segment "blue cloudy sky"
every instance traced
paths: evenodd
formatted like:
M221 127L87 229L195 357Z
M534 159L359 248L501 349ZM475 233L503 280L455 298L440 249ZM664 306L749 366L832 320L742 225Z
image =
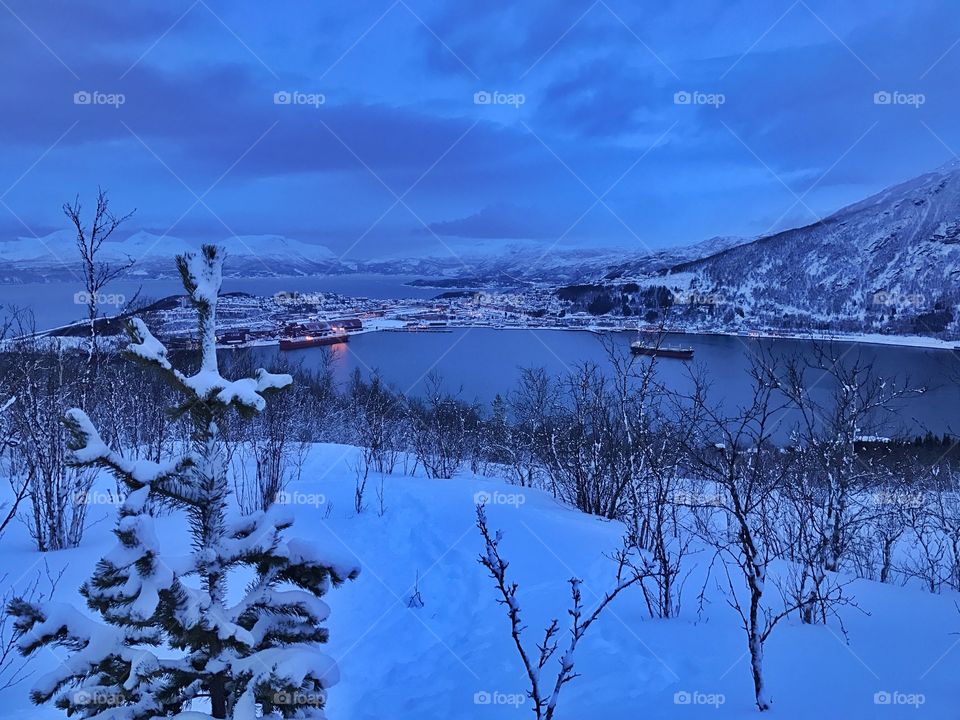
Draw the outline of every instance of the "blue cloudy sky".
M186 238L272 233L324 244L348 257L444 252L447 244L511 240L567 246L659 247L694 242L715 235L751 235L809 222L871 192L938 166L960 152L957 79L960 71L960 3L952 1L692 0L685 2L502 0L355 0L349 3L309 2L242 3L205 0L118 3L105 0L0 0L1 113L0 120L0 239L43 234L64 226L58 207L66 199L108 187L116 209L138 208L134 228Z

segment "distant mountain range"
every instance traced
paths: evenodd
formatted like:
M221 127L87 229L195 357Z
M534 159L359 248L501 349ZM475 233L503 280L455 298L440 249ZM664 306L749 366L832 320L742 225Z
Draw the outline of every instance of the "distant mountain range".
M588 276L606 273L611 267L624 262L624 249L552 247L548 244L513 241L477 241L468 245L452 242L438 253L423 256L399 254L364 260L341 259L327 247L275 235L257 235L215 239L217 243L226 246L228 255L225 272L234 277L286 277L360 273L418 276L424 284L439 287L458 286L517 285L533 282L560 284ZM0 280L7 282L41 282L73 278L79 267L74 231L62 230L37 238L21 238L0 243ZM132 278L168 278L177 275L172 259L176 254L195 249L199 246L179 238L140 231L121 241L108 241L101 247L101 260L120 265L134 259L135 265L126 275ZM687 248L658 252L652 255L637 252L630 254L632 266L658 269L731 246L735 239L715 239Z
M598 248L572 248L506 241L449 247L449 252L409 257L402 254L370 260L344 260L324 246L271 235L235 237L216 241L228 247L228 274L245 277L273 277L360 273L419 276L418 284L442 288L522 287L529 286L563 288L559 295L571 310L654 318L669 305L675 317L695 326L732 328L785 327L960 336L960 162L954 161L932 172L890 188L806 226L756 238L717 237L695 245L650 253ZM0 282L39 282L72 278L78 264L73 232L62 230L43 237L0 242ZM121 241L105 243L101 257L115 263L137 261L129 277L168 278L175 274L171 256L195 247L182 239L139 232Z
M349 271L328 248L275 235L257 235L217 239L217 243L226 247L230 259L228 272L237 276L285 276L312 275ZM79 267L74 231L61 230L39 238L24 238L0 243L0 278L5 282L38 282L73 278ZM197 249L198 245L172 236L163 236L141 231L121 241L106 241L101 248L100 257L103 261L118 265L136 261L127 276L133 278L163 278L176 276L176 270L172 260L175 255Z

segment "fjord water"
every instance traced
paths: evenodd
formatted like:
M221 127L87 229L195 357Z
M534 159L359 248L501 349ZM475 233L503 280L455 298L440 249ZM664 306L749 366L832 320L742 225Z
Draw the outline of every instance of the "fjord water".
M287 354L307 367L318 367L328 353L336 379L344 384L355 368L368 375L374 370L399 391L411 394L421 391L427 375L436 371L451 392L459 392L464 399L487 404L498 394L504 395L514 388L521 368L542 367L555 378L590 360L603 367L608 359L596 334L578 331L473 328L438 332L379 332L353 336L347 345L296 351ZM926 388L924 395L901 402L886 432L905 430L913 434L960 432L960 353L913 347L836 343L837 352L850 360L859 355L865 363L870 363L878 376ZM747 399L749 360L759 347L769 347L785 356L799 354L814 360L809 340L772 339L764 340L712 335L670 336L668 343L694 346L695 361L658 360L660 377L670 388L682 391L689 386L688 371L700 367L710 375L716 399L724 399L728 408ZM223 291L268 295L281 291L332 292L375 298L432 297L438 290L410 286L406 276L347 275L326 277L225 279ZM81 319L85 309L73 301L79 285L67 282L0 286L0 306L14 305L32 309L40 329ZM129 299L139 290L142 297L155 299L183 292L179 280L122 280L112 283L110 291ZM635 334L614 332L615 342L624 352ZM280 351L275 347L256 348L266 365ZM785 431L797 420L787 412L780 422ZM823 381L816 388L823 395L829 391L829 383Z
M337 381L345 384L355 368L368 377L374 370L397 391L412 395L420 393L430 372L438 373L445 387L465 400L489 404L498 394L505 395L515 387L522 368L543 367L553 377L561 376L587 361L605 367L609 361L597 333L580 331L470 328L438 332L378 332L352 336L347 344L287 352L288 359L318 369L326 357ZM899 401L894 413L885 414L883 432L891 436L901 430L913 434L960 432L960 354L947 350L835 342L836 357L871 365L877 377L926 389L922 395ZM660 380L670 388L682 392L690 387L690 371L704 370L712 384L712 397L729 410L749 399L750 381L748 374L751 357L764 348L784 357L799 355L814 363L813 345L809 340L779 339L758 339L713 335L669 335L665 344L694 346L695 361L657 360ZM820 400L826 400L830 391L829 380L810 374ZM797 416L787 410L776 418L784 435L797 422ZM626 353L635 333L611 333L617 348ZM276 347L257 347L256 353L266 365L280 353Z

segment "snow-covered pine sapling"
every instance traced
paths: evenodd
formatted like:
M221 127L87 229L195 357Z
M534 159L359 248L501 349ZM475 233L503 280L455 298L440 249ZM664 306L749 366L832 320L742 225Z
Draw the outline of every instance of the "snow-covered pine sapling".
M527 693L533 703L533 709L537 720L550 720L554 717L561 689L580 674L574 671L574 655L578 644L588 629L617 595L627 588L643 579L643 575L632 572L627 576L628 565L626 554L620 553L615 558L618 564L616 586L604 595L590 615L582 604L581 581L574 577L569 580L571 595L569 640L559 660L559 668L552 685L544 681L543 669L559 647L559 622L554 618L545 631L536 656L529 654L523 643L522 634L525 628L520 617L521 609L517 596L518 584L507 580L506 572L509 565L498 552L502 534L499 530L491 533L488 527L484 507L481 503L476 509L478 528L485 542L485 549L477 561L488 570L500 595L497 602L505 606L510 623L512 637L524 667L530 687Z
M319 647L326 641L328 607L321 598L331 587L357 575L357 567L327 556L305 542L283 537L292 522L275 508L242 516L231 507L225 453L218 427L231 411L253 414L265 408L265 396L288 386L292 378L259 370L255 377L229 381L220 376L215 343L216 310L224 252L213 246L204 246L201 252L176 258L184 286L198 315L201 359L199 372L188 376L171 365L164 346L139 319L131 321L129 354L165 375L185 398L178 410L192 420L193 442L183 455L161 462L130 460L107 446L83 410L70 410L65 421L73 435L72 462L109 470L130 490L118 511L117 544L100 562L80 590L97 620L67 604L38 604L20 598L9 606L21 636L20 649L26 656L45 645L61 646L70 653L69 659L36 683L31 698L38 704L51 701L71 715L102 720L140 720L192 711L191 717L250 719L275 713L285 717L322 718L326 689L338 679L336 665ZM187 516L192 550L186 557L172 556L157 532L148 506L160 502Z

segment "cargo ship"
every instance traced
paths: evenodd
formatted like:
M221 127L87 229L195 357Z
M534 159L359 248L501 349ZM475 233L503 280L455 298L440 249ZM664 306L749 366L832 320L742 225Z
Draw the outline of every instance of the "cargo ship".
M675 347L648 345L641 341L635 341L631 343L630 348L632 353L638 355L689 360L693 359L694 349L691 347Z
M346 343L348 341L348 337L346 333L330 333L330 334L314 336L310 335L295 337L284 337L279 340L279 349L282 351L292 350Z
M286 326L279 341L279 349L283 351L333 345L348 342L348 336L346 329L342 324L335 325L325 322L303 322L301 323L292 323Z

